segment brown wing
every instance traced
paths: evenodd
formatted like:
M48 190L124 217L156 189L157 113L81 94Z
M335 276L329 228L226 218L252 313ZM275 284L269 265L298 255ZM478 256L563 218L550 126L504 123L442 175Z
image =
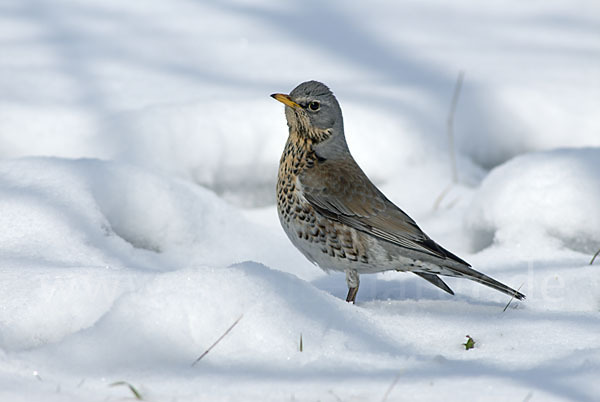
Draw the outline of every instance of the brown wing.
M305 199L319 212L331 219L336 220L353 228L394 244L401 247L442 259L449 258L459 263L468 264L462 260L438 245L425 234L410 217L385 197L367 177L354 160L348 158L342 161L328 159L319 163L313 168L305 170L299 177Z
M457 277L465 277L515 297L520 300L524 299L525 295L471 268L469 264L431 240L416 224L412 219L390 201L374 186L356 163L350 158L344 161L335 161L331 160L321 161L313 168L307 169L299 177L305 199L321 214L361 231L401 247L434 257L444 270L441 274ZM452 294L451 290L436 274L420 271L415 273L444 290Z

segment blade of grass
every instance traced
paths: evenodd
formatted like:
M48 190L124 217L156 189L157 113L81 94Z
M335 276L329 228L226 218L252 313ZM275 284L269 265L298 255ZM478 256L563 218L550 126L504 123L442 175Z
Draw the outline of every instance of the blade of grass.
M600 248L594 255L591 260L589 264L590 265L592 265L597 256L600 254Z
M512 301L515 297L515 295L512 295L509 301L505 307L504 306L503 312L505 312L511 303ZM524 283L522 283L517 290L517 291L521 291L520 290Z
M141 395L133 385L125 381L118 381L110 384L108 385L112 387L117 386L127 386L133 394L136 399L139 400L143 400L143 398Z
M242 313L239 318L235 320L235 321L218 339L201 355L191 364L192 368L195 365L203 358L231 331L239 322L242 319L243 315Z

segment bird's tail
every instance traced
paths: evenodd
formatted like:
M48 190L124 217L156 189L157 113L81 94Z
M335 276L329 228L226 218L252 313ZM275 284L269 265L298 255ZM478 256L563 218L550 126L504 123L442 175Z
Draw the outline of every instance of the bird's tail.
M452 295L454 295L454 293L450 287L438 276L434 274L422 272L412 272L415 274L426 280L439 288Z
M435 265L438 265L432 271L428 270L430 274L439 274L448 276L466 278L472 280L521 300L525 299L525 295L494 279L486 275L471 268L471 265L436 243L434 243L437 250L443 254L446 258L442 261L436 261ZM426 279L445 290L444 288L430 279L423 277Z
M444 266L440 274L448 276L466 278L482 284L499 291L514 297L517 299L521 300L525 299L525 295L498 281L467 266L458 265L458 264L451 266Z

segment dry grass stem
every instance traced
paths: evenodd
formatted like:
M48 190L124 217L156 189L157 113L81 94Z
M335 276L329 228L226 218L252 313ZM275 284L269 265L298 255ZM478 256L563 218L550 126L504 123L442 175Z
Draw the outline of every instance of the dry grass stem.
M228 335L228 334L239 322L242 318L244 314L242 314L214 343L201 355L190 365L193 366L196 364L210 352L224 337Z
M512 295L509 301L505 307L504 306L503 312L505 312L515 297L516 296ZM524 283L522 283L517 290L517 291L521 291L520 290Z
M463 82L465 73L461 70L458 74L457 80L455 86L453 95L447 120L447 132L449 144L449 149L451 161L453 177L453 183L458 183L458 175L456 161L454 141L454 116L459 97Z

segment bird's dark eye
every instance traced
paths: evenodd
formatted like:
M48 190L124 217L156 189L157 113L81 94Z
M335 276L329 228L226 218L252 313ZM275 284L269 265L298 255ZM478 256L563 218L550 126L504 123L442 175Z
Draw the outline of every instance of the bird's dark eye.
M312 101L308 104L308 108L312 111L316 111L319 110L320 106L320 102L316 101Z

